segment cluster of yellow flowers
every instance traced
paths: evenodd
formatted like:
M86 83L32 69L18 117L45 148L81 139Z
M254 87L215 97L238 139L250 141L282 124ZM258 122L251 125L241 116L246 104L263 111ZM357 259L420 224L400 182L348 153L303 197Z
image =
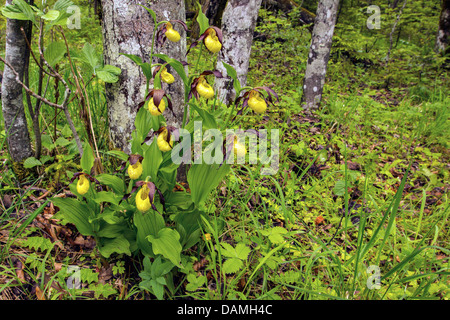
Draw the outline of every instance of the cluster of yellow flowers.
M156 187L152 182L138 180L143 175L143 157L135 154L129 157L128 162L129 163L127 171L130 179L137 181L135 186L140 188L136 195L136 208L143 213L152 207L157 210L153 203ZM276 94L270 89L266 87L257 87L249 90L241 97L236 100L235 104L237 105L239 101L243 99L243 109L247 106L256 113L261 114L265 112L267 108L266 98L261 96L260 89L265 90L268 94L268 99L272 104L271 93ZM154 116L160 116L165 110L167 105L170 110L172 110L172 105L170 100L163 89L153 89L146 98L146 102L141 104ZM213 74L217 77L222 77L219 71L205 71L192 81L188 100L193 94L198 100L200 96L206 99L212 99L215 95L214 90L207 80L206 76ZM197 41L192 44L188 51L202 41L206 48L213 54L218 53L222 48L222 31L216 27L209 27L200 37ZM172 150L174 143L173 127L162 127L154 134L158 135L156 141L158 147L163 153ZM90 181L96 181L96 179L84 173L75 173L74 178L78 178L76 189L80 195L84 195L89 191L90 185ZM167 21L161 28L159 33L164 41L164 37L173 42L178 42L181 38L179 32L175 30L172 23ZM154 70L154 76L159 72L161 80L168 84L174 83L175 79L173 75L166 69L165 65L161 65ZM238 141L237 137L234 137L233 146L234 154L238 156L245 156L247 151L244 144ZM205 234L205 239L210 240L210 234ZM171 22L178 22L182 24L186 29L185 23L175 20Z

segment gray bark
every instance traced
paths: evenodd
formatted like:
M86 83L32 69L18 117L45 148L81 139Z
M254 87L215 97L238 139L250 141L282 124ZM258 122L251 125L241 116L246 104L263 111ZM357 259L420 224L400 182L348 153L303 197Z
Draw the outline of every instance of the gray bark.
M120 53L133 54L141 57L144 62L149 62L149 58L154 27L152 17L140 4L150 8L156 12L158 21L162 20L185 19L184 1L169 0L171 1L158 0L149 2L145 0L102 0L103 13L102 17L103 38L105 63L113 65L122 69L122 73L118 82L106 86L110 133L111 139L115 147L129 153L131 134L134 129L134 122L136 114L136 107L145 97L146 78L139 67L127 57L120 55ZM170 72L175 76L176 82L164 88L171 95L176 118L171 115L169 110L164 112L168 125L175 125L182 122L184 101L184 87L176 72ZM173 58L181 60L185 59L186 45L185 30L175 24L175 27L182 37L179 43L172 43L168 40L162 49L154 52L164 53ZM172 71L169 66L168 71Z
M322 97L323 87L325 83L326 71L331 49L332 41L337 15L339 0L321 0L318 5L316 17L312 34L312 38L303 85L303 91L302 104L304 109L310 110L319 108L320 102Z
M442 0L442 7L439 24L438 32L436 40L436 52L445 52L449 46L450 40L450 0Z
M223 46L221 51L219 52L216 67L217 70L221 71L223 75L227 75L226 70L223 66L222 61L232 66L236 69L237 75L242 87L246 85L253 35L255 28L259 10L261 4L261 0L229 0L222 17ZM234 100L236 93L233 88L232 81L227 77L220 79L216 79L215 86L218 95L218 99L227 105Z
M24 110L22 86L17 82L15 73L5 64L1 88L2 108L3 116L5 124L5 130L7 134L7 142L10 156L14 162L20 162L28 157L32 156L31 144ZM29 58L29 53L24 36L21 31L22 26L28 35L32 27L32 22L7 19L5 59L18 74L20 81L23 81L26 63ZM6 5L12 4L12 0L7 0Z

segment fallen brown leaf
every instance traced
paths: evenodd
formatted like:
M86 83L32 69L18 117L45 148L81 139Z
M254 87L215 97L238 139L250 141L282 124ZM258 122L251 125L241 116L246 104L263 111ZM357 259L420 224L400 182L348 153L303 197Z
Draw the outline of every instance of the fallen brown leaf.
M38 287L40 286L36 286L35 288L36 296L38 300L46 300L46 298L44 292L45 291L43 291Z

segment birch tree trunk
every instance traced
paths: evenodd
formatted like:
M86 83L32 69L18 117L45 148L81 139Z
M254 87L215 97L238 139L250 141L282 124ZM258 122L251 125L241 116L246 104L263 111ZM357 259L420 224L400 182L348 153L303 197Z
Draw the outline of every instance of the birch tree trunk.
M218 56L216 67L223 75L227 74L222 62L224 62L232 66L236 69L237 75L242 87L246 85L253 35L255 28L259 10L261 4L261 0L229 0L222 17L223 47ZM225 77L220 79L216 79L215 86L217 91L218 97L223 103L228 104L235 99L236 92L234 90L232 82L229 78Z
M445 52L449 46L450 40L450 0L442 0L442 8L440 17L439 24L438 32L436 40L436 52Z
M31 142L24 110L23 97L23 88L16 80L16 76L12 70L5 64L1 88L2 109L9 152L14 164L14 170L17 174L16 168L19 169L21 162L32 155ZM32 23L28 21L21 21L7 18L5 59L19 75L19 80L23 82L24 73L26 72L26 62L29 58L29 51L24 37L21 31L23 27L26 34L31 34ZM12 0L7 0L6 5L12 4Z
M154 24L151 15L143 8L139 4L150 8L156 12L158 21L176 19L185 20L185 14L184 1L170 0L160 0L152 1L149 5L146 0L102 0L102 22L105 63L116 66L122 69L122 73L118 82L113 84L107 84L106 88L110 133L111 140L115 147L129 153L131 148L130 141L136 114L136 107L145 97L146 78L139 67L127 57L120 55L120 53L138 55L145 62L149 62ZM171 96L174 107L174 111L177 116L173 117L168 111L164 114L168 125L175 125L182 122L184 101L184 87L176 72L171 72L177 81L166 89ZM173 58L181 60L185 59L186 45L186 37L184 29L177 28L181 36L180 42L174 44L167 41L159 53L164 53Z
M331 49L332 41L337 15L339 0L320 0L318 6L312 34L312 38L303 85L303 89L302 104L304 109L311 110L319 108L324 86L327 67Z

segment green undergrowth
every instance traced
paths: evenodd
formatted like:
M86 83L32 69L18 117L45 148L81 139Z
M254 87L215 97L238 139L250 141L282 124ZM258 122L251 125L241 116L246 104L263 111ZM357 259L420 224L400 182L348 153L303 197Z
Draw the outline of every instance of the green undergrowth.
M392 61L385 66L388 30L382 29L379 35L343 26L337 27L321 108L309 115L301 107L301 83L306 64L310 34L306 27L293 24L289 16L278 15L262 10L259 17L268 23L258 25L257 33L266 37L255 38L248 82L253 86L269 83L281 99L263 115L245 114L241 122L245 128L280 129L279 168L275 175L261 176L261 165L234 165L228 175L205 203L206 216L201 221L202 240L187 252L184 268L162 289L166 276L163 263L136 256L113 255L107 260L100 256L90 238L80 236L72 225L61 225L54 207L46 200L48 196L65 194L72 174L79 170L79 158L68 129L61 116L55 126L44 121L51 118L51 110L43 109L44 155L36 166L38 178L31 176L25 188L19 186L7 161L5 133L0 134L1 160L5 165L0 168L0 297L14 299L155 299L154 291L168 299L349 299L354 300L449 299L449 150L449 116L448 75L424 45L430 41L431 26L422 25L425 31L408 39L401 35L392 53ZM93 110L95 131L105 172L116 172L121 165L108 153L106 110L102 83L93 83L88 92ZM355 10L346 19L362 19L365 13ZM404 35L418 22L406 22L402 28ZM71 286L74 274L78 275L80 287ZM100 45L98 35L86 41ZM75 120L80 132L84 130L79 118ZM198 63L210 66L213 58ZM395 20L396 14L390 13L388 22ZM70 112L76 112L78 105L72 104ZM50 86L48 96L56 94ZM196 57L198 48L194 48L192 56Z

